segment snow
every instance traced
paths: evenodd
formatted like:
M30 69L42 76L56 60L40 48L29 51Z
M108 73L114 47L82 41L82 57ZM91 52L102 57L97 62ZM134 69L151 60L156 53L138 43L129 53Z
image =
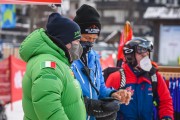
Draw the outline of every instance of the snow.
M5 107L6 109L6 113L8 120L23 120L23 112L22 105L22 101L19 101L12 103L12 110L11 108L11 104L7 104Z

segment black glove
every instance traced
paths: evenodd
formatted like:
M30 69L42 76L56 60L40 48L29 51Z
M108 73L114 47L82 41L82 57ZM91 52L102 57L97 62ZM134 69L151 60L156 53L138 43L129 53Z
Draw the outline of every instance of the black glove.
M91 116L93 116L97 118L101 118L106 117L112 115L112 114L117 112L119 109L119 104L116 100L108 99L110 100L105 99L101 100L96 100L90 99L86 97L85 96L84 100L86 108L87 114Z
M120 108L119 101L113 98L109 98L111 97L107 98L100 99L102 102L102 109L105 111L111 111L115 112L119 111Z
M97 118L96 116L96 120L116 120L117 114L117 112L115 112L110 115L105 117Z

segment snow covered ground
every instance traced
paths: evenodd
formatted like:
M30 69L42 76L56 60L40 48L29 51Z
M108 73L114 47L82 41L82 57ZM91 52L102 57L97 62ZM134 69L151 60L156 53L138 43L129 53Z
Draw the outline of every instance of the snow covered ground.
M23 120L23 114L22 105L22 101L17 101L18 102L14 102L12 105L12 111L11 108L11 104L7 104L6 107L6 114L8 118L8 120Z

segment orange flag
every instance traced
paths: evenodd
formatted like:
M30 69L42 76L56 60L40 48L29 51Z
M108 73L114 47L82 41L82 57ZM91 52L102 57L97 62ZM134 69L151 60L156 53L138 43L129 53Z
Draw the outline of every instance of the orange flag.
M121 34L120 40L118 48L118 53L117 58L118 62L119 62L123 63L121 62L125 61L124 54L123 55L123 50L124 44L128 41L132 39L133 33L132 28L129 21L126 21L125 25L124 26L123 30Z

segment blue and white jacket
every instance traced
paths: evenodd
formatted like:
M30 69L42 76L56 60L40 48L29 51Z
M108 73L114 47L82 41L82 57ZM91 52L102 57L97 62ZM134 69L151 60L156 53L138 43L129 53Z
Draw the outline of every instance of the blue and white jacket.
M91 99L97 99L107 97L109 97L110 94L113 90L109 88L106 87L104 82L104 78L102 72L102 70L100 62L100 57L94 50L90 50L86 55L87 59L87 63L88 67L90 70L90 77L94 85L98 90L100 94L101 95L97 95L97 93L93 87L91 85L86 74L82 72L84 71L82 70L85 65L80 59L73 62L71 66L73 72L75 77L79 82L81 84L82 92L83 90L83 95L86 96ZM92 117L88 116L87 119L88 120L95 120L95 118L91 116Z

